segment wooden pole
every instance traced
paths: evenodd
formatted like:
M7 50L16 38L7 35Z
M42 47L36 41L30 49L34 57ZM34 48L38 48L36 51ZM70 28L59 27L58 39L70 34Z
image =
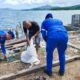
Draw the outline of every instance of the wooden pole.
M43 68L47 65L45 64L41 64L43 65L33 67L33 68L28 69L24 69L15 73L12 73L8 75L1 76L0 79L1 80L11 80L16 78L19 77L29 74L33 73L37 71L39 71L43 69L45 69ZM66 63L69 63L76 60L80 60L80 56L72 56L74 57L70 57L66 59ZM59 66L59 61L55 61L53 64L53 67Z

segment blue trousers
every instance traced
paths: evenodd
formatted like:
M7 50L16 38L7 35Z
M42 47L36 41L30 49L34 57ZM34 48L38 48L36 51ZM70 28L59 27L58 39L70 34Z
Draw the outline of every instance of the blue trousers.
M68 38L66 33L64 32L55 32L54 35L50 35L53 37L47 37L46 48L47 55L46 53L47 57L46 58L47 67L46 67L48 71L48 72L52 72L52 68L53 56L54 49L57 48L59 57L60 65L60 71L63 72L65 71L65 51L67 47Z

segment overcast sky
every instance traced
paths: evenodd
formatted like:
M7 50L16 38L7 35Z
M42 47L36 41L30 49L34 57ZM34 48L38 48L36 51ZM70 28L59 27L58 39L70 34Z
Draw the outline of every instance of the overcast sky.
M10 8L19 9L26 8L24 9L29 8L40 6L43 5L47 5L60 6L67 6L80 4L80 0L0 0L0 8Z

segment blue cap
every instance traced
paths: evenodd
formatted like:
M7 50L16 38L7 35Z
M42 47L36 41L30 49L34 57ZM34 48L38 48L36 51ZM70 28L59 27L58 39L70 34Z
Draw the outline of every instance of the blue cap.
M12 37L13 40L15 37L14 33L12 31L8 31L8 32Z
M53 15L50 13L48 13L45 18L45 19L52 18L53 18Z

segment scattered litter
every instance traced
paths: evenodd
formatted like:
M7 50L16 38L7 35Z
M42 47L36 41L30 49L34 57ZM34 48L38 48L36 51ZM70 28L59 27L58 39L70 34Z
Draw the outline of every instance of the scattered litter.
M45 42L43 41L40 42L40 47L43 48L47 47L46 46Z
M40 77L36 77L35 79L32 80L45 80L47 79L43 76L38 76Z

